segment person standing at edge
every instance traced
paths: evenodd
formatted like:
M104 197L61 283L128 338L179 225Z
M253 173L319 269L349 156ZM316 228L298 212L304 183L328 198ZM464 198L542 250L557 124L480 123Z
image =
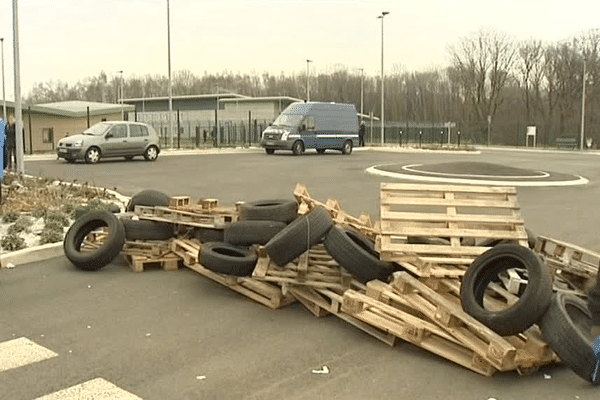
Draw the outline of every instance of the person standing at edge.
M359 147L364 147L364 142L365 126L364 122L361 122L359 130Z
M8 124L6 128L6 137L4 145L5 146L6 162L5 166L8 170L12 170L16 168L16 129L15 120L13 116L11 115L8 120Z

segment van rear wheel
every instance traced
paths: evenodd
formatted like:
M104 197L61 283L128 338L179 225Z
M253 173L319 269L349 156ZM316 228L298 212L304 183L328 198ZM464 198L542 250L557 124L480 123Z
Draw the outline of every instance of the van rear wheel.
M294 155L302 155L304 151L304 146L302 142L298 140L293 144L292 149Z
M342 149L340 150L343 152L341 153L346 155L351 154L352 150L352 142L349 140L347 140L343 145Z

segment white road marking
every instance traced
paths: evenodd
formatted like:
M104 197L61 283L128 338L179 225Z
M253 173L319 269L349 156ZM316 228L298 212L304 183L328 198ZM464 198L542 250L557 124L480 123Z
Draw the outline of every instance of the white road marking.
M30 340L24 337L0 343L0 372L8 370L37 362L58 356L58 354L37 344Z
M97 378L41 397L34 400L120 400L144 400L139 397L118 387L115 385L101 378Z

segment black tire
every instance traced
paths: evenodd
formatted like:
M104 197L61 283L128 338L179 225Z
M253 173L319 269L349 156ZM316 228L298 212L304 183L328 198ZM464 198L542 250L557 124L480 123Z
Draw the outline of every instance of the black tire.
M143 190L135 194L130 200L126 208L126 211L134 211L135 205L145 206L149 206L153 207L158 206L169 207L169 199L168 195L160 191L155 190L151 189L146 189L148 190Z
M247 248L232 245L228 243L220 242L211 242L202 244L199 256L199 263L206 268L214 272L236 276L248 276L252 274L257 262L257 256L254 251Z
M266 148L265 150L267 154L271 155L274 154L275 150L271 148Z
M353 148L352 141L348 140L346 142L345 141L341 150L342 154L347 155L351 154Z
M74 213L75 219L78 219L84 215L92 210L84 208L77 208ZM106 211L108 211L112 213L120 213L121 211L120 207L114 203L110 203Z
M175 236L175 232L174 225L170 223L145 220L122 219L122 221L125 231L125 236L127 240L167 240Z
M146 161L155 161L157 158L159 153L159 149L155 146L152 145L147 148L143 155Z
M312 246L318 243L322 240L333 225L333 221L327 211L321 205L303 216L299 217L288 225L274 236L265 246L266 250L273 262L280 266L284 266L295 259Z
M122 249L125 239L125 231L122 223L113 213L106 211L89 211L71 225L65 236L63 247L66 257L78 268L84 270L97 270L108 264L115 259ZM108 227L109 232L104 242L98 249L91 251L81 252L81 246L88 234L93 231L102 227Z
M505 336L517 334L522 332L535 323L539 321L549 304L552 293L552 280L548 268L535 253L523 246L515 244L499 244L485 252L476 258L463 276L460 291L460 295L463 308L466 312L500 335ZM483 305L484 294L490 282L494 281L500 273L512 268L519 269L526 269L528 276L528 281L525 289L517 302L500 311L490 311L485 309Z
M297 218L298 205L297 201L293 200L278 199L274 200L262 200L245 203L240 206L239 215L239 219L243 220L280 221L285 223L289 223Z
M592 375L596 361L592 347L593 339L590 331L592 326L591 315L586 302L574 294L559 291L553 294L550 305L540 321L541 330L544 338L548 343L550 347L571 370L585 380L595 385L600 384L600 379L592 381Z
M90 164L94 164L98 162L100 160L101 156L101 150L96 147L91 147L86 151L85 155L85 159L86 163Z
M298 156L303 154L304 150L305 150L302 141L298 140L292 144L292 151L294 155Z
M201 243L216 242L224 242L224 229L198 228L194 228L192 233L192 237L199 239Z
M374 242L350 227L333 226L328 233L324 240L324 244L329 254L344 268L359 279L363 283L376 279L380 280L385 282L394 270L394 263L381 261L377 252L374 248Z
M320 154L324 154L326 150L327 149L316 149L317 153Z
M275 221L245 220L230 223L224 230L224 241L233 245L246 246L250 246L254 244L264 245L274 236L286 226L285 222Z

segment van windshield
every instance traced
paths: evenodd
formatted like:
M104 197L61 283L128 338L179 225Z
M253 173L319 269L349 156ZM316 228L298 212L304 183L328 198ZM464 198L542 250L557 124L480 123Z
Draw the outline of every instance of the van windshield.
M86 135L100 136L104 134L112 125L107 123L99 123L92 126L84 131L83 134Z
M304 115L300 114L282 114L277 117L273 123L273 126L281 126L294 127L299 126L300 123L304 117Z

